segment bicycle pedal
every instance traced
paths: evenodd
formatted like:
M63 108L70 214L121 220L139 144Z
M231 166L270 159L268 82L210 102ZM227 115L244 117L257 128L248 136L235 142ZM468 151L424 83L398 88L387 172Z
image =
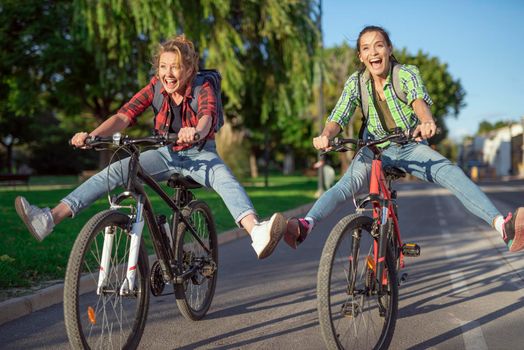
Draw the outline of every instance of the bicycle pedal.
M404 256L411 257L416 257L420 256L421 249L420 248L417 243L404 243L402 247L402 252Z
M405 273L405 272L401 274L402 275L398 277L398 286L399 286L407 282L408 278L408 273Z

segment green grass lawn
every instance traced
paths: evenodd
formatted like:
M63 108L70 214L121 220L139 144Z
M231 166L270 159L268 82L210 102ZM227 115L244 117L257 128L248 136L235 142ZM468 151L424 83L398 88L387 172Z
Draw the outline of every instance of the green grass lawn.
M103 198L71 220L66 220L56 227L53 233L40 244L30 234L16 214L13 203L17 195L25 196L30 203L43 207L53 207L77 185L74 177L32 178L30 187L22 186L15 188L3 188L0 193L0 290L11 288L26 288L44 281L63 278L69 254L77 234L88 219L96 213L108 208L107 198ZM263 178L246 181L246 189L259 215L263 218L277 211L284 211L313 201L316 188L316 179L300 176L270 176L269 187L265 189ZM219 233L237 226L220 198L212 191L200 189L194 192L197 198L206 201L212 210ZM152 195L151 199L156 212L167 214L168 209L159 198Z

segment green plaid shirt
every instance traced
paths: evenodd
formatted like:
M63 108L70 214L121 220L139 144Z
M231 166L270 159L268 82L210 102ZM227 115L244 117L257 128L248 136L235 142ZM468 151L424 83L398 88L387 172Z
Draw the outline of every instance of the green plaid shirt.
M417 125L418 120L411 105L414 100L419 99L423 99L428 105L432 105L432 101L424 85L417 67L412 65L402 65L399 71L399 78L403 90L406 94L408 105L399 100L394 92L391 71L387 78L384 87L387 105L396 125L404 130L408 128L412 128ZM354 72L347 80L341 95L336 105L327 121L335 122L343 128L348 124L356 109L361 104L358 86L358 72ZM369 103L368 122L367 129L369 133L377 138L385 137L387 133L380 121L378 113L373 102L372 84L370 78L366 84L369 96Z

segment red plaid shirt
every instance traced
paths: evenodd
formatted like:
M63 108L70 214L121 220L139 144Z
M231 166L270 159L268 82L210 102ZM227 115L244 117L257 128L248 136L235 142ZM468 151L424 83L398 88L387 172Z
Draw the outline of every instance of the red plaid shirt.
M216 100L212 85L207 81L203 84L198 97L198 110L195 114L190 105L192 98L192 83L186 89L182 103L181 113L182 119L182 127L196 127L200 118L206 115L212 117L212 123L211 130L205 139L214 139L216 134L214 134L217 116L216 113ZM142 114L146 109L152 105L154 96L154 92L153 88L158 79L157 77L153 77L149 83L137 93L133 97L133 98L119 109L118 113L124 115L129 119L130 125L135 124L138 116ZM156 116L155 129L162 133L168 121L169 96L162 85L161 92L164 96L161 108ZM192 145L186 146L176 145L172 149L176 151L190 148Z

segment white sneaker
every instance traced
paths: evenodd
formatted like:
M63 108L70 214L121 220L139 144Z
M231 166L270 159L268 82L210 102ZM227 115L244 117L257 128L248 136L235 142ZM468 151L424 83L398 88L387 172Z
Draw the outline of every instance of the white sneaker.
M18 215L23 221L36 240L41 241L50 234L55 226L50 208L44 208L42 209L29 204L27 200L23 197L19 196L15 200L15 208Z
M286 225L284 216L279 213L275 213L270 219L269 221L265 221L255 225L251 233L252 242L252 246L256 253L259 259L263 259L269 256L274 250L281 239L285 230Z

